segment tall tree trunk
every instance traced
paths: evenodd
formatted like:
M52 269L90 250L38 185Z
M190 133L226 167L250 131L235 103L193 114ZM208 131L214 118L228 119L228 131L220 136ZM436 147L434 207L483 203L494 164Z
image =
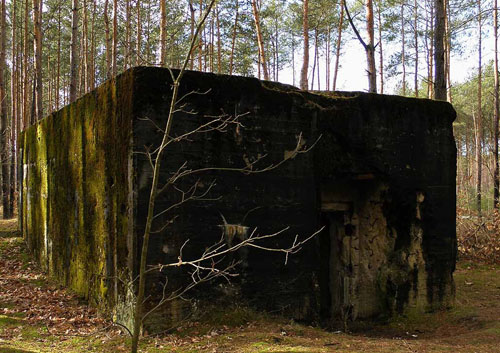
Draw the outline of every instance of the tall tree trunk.
M190 14L190 38L193 38L194 34L195 20L195 10L193 5L193 1L195 0L189 0ZM192 55L190 61L191 59L189 66L191 71L194 67L194 59L195 61L194 55Z
M142 64L141 54L142 42L142 37L141 16L141 9L140 0L136 0L136 9L137 21L137 25L136 32L137 30L136 41L136 65L138 66Z
M381 18L381 11L382 13L381 5L381 1L379 0L377 4L377 11L378 24L379 46L379 66L380 88L380 93L383 94L384 92L384 68L383 47L382 26L383 26Z
M160 0L160 13L161 17L160 28L160 66L163 66L162 67L166 65L166 49L167 21L166 0Z
M328 25L327 30L326 43L325 68L325 84L327 92L330 88L330 66L331 62L330 58L331 34L331 29L330 25Z
M220 74L222 73L222 43L220 27L220 18L219 7L217 3L216 6L216 17L217 37L217 73Z
M239 14L239 0L235 0L236 6L235 12L236 10L233 28L230 57L229 60L229 75L233 75L233 62L236 40L238 24Z
M481 213L482 189L482 23L481 0L477 0L478 12L478 76L477 99L476 135L476 159L477 175L476 194L477 210L480 215Z
M16 170L17 162L16 158L17 154L16 148L17 144L18 118L17 84L18 80L17 78L19 73L18 66L17 37L17 0L12 0L11 25L11 60L12 64L11 85L11 124L10 147L11 148L10 155L10 168L9 175L10 173L9 194L9 213L13 215L15 199L15 192L17 185Z
M91 23L92 23L91 40L91 65L90 70L91 68L90 75L91 79L90 84L90 88L92 91L95 87L96 83L96 67L95 63L96 59L96 27L95 25L96 21L97 5L96 0L92 0L93 6L92 18Z
M373 93L377 93L376 84L376 68L375 57L374 34L373 4L371 0L365 0L366 20L366 27L368 35L368 44L364 41L356 27L350 14L345 0L343 0L343 4L345 9L348 20L359 41L363 47L365 51L367 64L367 72L368 80L369 92Z
M142 61L143 63L144 61L147 65L151 65L153 61L153 56L151 50L152 45L151 44L151 20L151 1L147 1L146 16L146 28L145 32L146 36L145 40L146 46L145 44L146 49L145 58L145 61L143 56Z
M445 12L445 70L446 75L447 95L447 99L450 103L452 102L451 81L451 38L450 27L449 23L450 11L449 7L448 0L444 0Z
M320 77L320 57L319 52L318 35L318 31L316 27L315 32L315 58L317 70L317 76L318 86L318 90L321 90Z
M338 33L336 47L336 54L335 63L332 86L332 90L335 91L336 89L336 85L338 76L340 57L340 52L342 40L342 33L344 17L344 7L342 4L342 0L339 4L340 8L340 16L338 26Z
M34 40L35 71L34 89L34 93L35 97L34 102L35 106L34 113L35 118L37 121L43 119L43 107L42 100L43 96L42 79L42 24L43 0L33 0Z
M264 80L269 80L269 73L267 65L265 52L263 39L262 37L262 33L260 25L259 13L259 9L257 7L256 0L252 0L251 3L253 12L255 28L256 28L257 42L259 50L259 58L260 64L262 68Z
M308 90L308 79L309 57L309 25L308 18L309 14L308 5L308 0L303 0L303 51L304 49L303 56L303 63L301 71L300 84L300 88L304 90Z
M1 189L2 193L3 219L7 219L11 217L9 209L9 188L10 182L9 173L10 169L8 164L9 160L9 154L8 135L9 137L8 120L7 93L5 80L7 67L6 56L6 33L7 29L6 22L6 4L5 0L1 0L0 19L0 102L0 122L1 126L0 135L0 148L2 181L2 185Z
M78 85L77 81L78 69L78 11L79 11L78 7L79 5L78 0L72 0L72 25L70 49L70 89L69 96L70 103L76 100L77 96L77 89Z
M406 97L406 70L405 37L405 15L404 10L405 0L401 2L400 12L401 22L401 53L402 75L402 95Z
M367 60L368 72L369 88L369 92L375 93L377 92L376 75L375 49L374 40L374 28L373 9L373 5L372 0L366 0L366 22L368 38L368 42L365 48Z
M118 42L117 44L118 28L117 20L118 14L118 2L117 0L113 0L113 25L112 46L112 70L111 68L112 77L115 77L117 74L117 60L118 52L117 54Z
M204 39L205 33L205 29L204 27L199 38L198 51L199 49L198 64L198 71L203 71L203 47L205 42ZM203 0L200 0L199 3L200 19L203 13Z
M434 0L435 10L435 19L434 42L434 64L435 68L434 83L434 95L436 100L446 100L447 96L446 90L445 61L444 41L445 37L445 15L444 0Z
M24 34L23 43L23 122L22 127L23 131L30 123L29 107L28 109L29 100L28 97L30 84L29 83L28 61L29 51L29 38L28 33L29 17L30 19L29 12L30 8L29 4L29 0L25 0L24 17L24 29L23 36Z
M494 90L494 179L494 208L499 209L500 187L500 180L499 146L499 121L500 113L499 90L499 81L498 58L498 7L497 0L494 0L494 7L493 11L494 19Z
M82 29L83 47L83 69L84 89L84 93L89 92L90 82L90 64L88 32L88 17L87 0L83 0L83 18L82 23L83 31Z
M109 21L108 10L109 4L109 0L105 0L104 7L104 16L105 32L105 36L106 58L106 78L108 79L112 77L112 59L111 38Z
M60 86L60 77L61 55L61 35L62 37L61 28L61 6L59 6L58 9L58 29L57 50L57 59L56 77L55 98L55 109L59 111L60 101L60 92L59 94Z
M131 42L131 17L130 13L131 9L130 0L125 0L125 44L123 47L124 56L123 65L123 70L124 70L128 69L129 65L130 56L132 40Z
M315 37L314 35L315 41L314 49L313 64L311 78L312 78L311 81L310 89L313 90L314 90L315 75L316 71L317 56L317 52L316 47L317 49L317 31L315 28Z
M418 84L419 84L418 80L419 60L419 56L418 35L418 5L417 0L414 0L414 44L415 50L414 81L414 85L415 97L417 97L418 99L419 94L418 90L419 90Z
M291 48L292 74L292 80L294 87L296 82L295 57L295 38L293 34L291 36Z

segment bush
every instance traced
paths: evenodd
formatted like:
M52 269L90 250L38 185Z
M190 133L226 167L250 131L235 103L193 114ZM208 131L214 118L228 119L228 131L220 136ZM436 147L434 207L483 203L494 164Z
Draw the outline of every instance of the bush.
M457 231L458 253L460 259L489 263L500 263L500 214L498 210L480 216L476 213L459 208L457 208Z

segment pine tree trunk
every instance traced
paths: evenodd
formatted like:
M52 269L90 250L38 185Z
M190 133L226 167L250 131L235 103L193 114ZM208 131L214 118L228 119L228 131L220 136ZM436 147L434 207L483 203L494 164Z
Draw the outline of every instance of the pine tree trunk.
M10 155L10 168L9 199L9 211L10 215L13 215L17 184L16 171L17 161L16 159L17 153L16 153L18 125L18 114L17 89L18 63L17 42L17 0L12 0L11 25L11 61L13 69L11 75L11 124L10 147L11 148Z
M70 103L76 100L77 96L77 92L78 58L78 11L79 11L78 7L79 5L78 0L72 0L72 25L70 49L70 91L69 96Z
M384 66L383 48L382 27L381 14L382 10L381 9L381 5L380 1L378 1L377 6L378 12L377 10L378 24L379 46L379 65L380 89L380 93L383 94L384 92Z
M406 71L405 38L405 18L404 7L405 1L403 0L401 3L400 11L401 23L401 53L402 75L402 95L406 97Z
M239 15L239 0L235 0L236 2L236 10L232 36L231 49L229 61L229 75L232 75L234 70L233 65L234 59L234 55L236 40L238 23Z
M325 42L326 47L325 68L325 83L327 92L330 88L330 56L331 36L331 29L330 25L328 25L327 29L326 44Z
M220 27L220 19L219 8L217 4L216 5L216 16L217 36L217 73L220 74L222 73L222 43Z
M106 77L107 79L111 78L112 74L112 58L111 39L109 21L108 10L109 4L109 0L105 0L104 8L104 12L105 36L106 58Z
M265 52L264 45L261 28L260 26L259 11L257 7L256 0L252 0L251 3L253 12L255 28L256 28L257 42L259 50L259 60L262 67L263 75L265 80L269 80L269 73L267 65Z
M10 182L9 177L9 169L8 165L9 157L8 153L9 149L7 140L8 132L8 116L6 83L5 81L7 65L6 60L6 8L6 0L1 0L0 15L0 122L1 126L0 135L0 158L2 179L1 183L3 214L3 219L7 219L10 218L9 209L9 186Z
M23 130L30 124L29 113L29 106L28 108L29 101L28 96L30 83L29 85L28 69L29 43L28 35L29 15L29 0L25 0L24 17L24 29L23 36L24 34L23 43L23 125Z
M494 208L499 209L500 187L500 179L499 172L500 168L499 157L499 119L500 113L499 90L499 81L498 58L498 7L497 0L494 0L494 7L493 11L494 17L494 179Z
M136 43L136 65L138 66L142 64L141 54L142 42L142 37L141 16L141 11L140 0L136 0L136 9L137 21L137 25L136 32L137 30Z
M308 79L309 57L309 38L308 5L308 0L303 0L303 51L304 49L303 56L303 63L301 71L300 84L300 88L304 90L308 90Z
M35 65L34 96L35 94L34 101L35 106L34 113L34 120L38 121L43 118L43 110L42 99L43 95L42 82L42 20L43 0L33 0L34 36L34 47Z
M481 214L482 188L482 23L481 0L477 0L478 8L478 77L477 100L476 134L476 166L477 170L476 199L478 213Z
M414 39L415 55L414 76L414 85L415 97L417 97L418 99L419 93L418 71L419 69L419 56L418 35L418 5L417 0L414 0Z
M313 90L314 90L315 75L316 71L317 55L317 49L316 51L317 43L317 30L315 30L315 37L314 35L315 40L314 53L313 60L313 64L311 76L312 80L311 81L311 85L310 89Z
M118 42L117 44L118 28L117 21L118 11L117 6L118 8L118 2L117 0L113 0L113 25L112 46L112 62L111 69L112 77L115 77L117 74L117 60L118 52L117 54Z
M190 14L190 38L193 38L194 34L195 18L195 10L193 4L193 0L189 0ZM194 55L192 55L190 61L190 70L193 70L194 66Z
M166 65L166 43L167 27L166 29L167 23L166 0L161 0L160 3L160 13L161 17L160 28L160 66L162 67Z
M452 102L451 81L451 36L449 22L450 11L449 9L448 0L444 0L445 12L445 60L446 85L447 87L447 101L451 103Z
M90 66L89 60L88 28L88 17L87 0L83 0L83 28L82 32L83 44L83 69L84 89L84 93L89 92L90 82L90 77L89 71Z
M60 78L61 56L61 35L62 37L61 28L61 8L59 5L58 12L58 29L57 50L57 61L56 66L57 64L56 73L55 95L55 109L59 111L60 101L60 92L59 94L60 86Z
M344 17L344 7L341 2L339 2L340 10L340 17L338 27L338 34L336 46L336 54L334 72L333 80L332 85L332 90L335 91L336 89L336 85L338 76L340 57L340 53L342 38L342 33Z
M373 9L373 5L372 0L366 0L366 22L368 38L368 42L365 47L365 50L367 59L369 87L369 92L375 93L377 92L376 75L375 49L374 42L374 28Z
M435 19L434 42L434 63L435 67L434 84L434 95L436 100L446 100L447 96L446 89L445 64L445 52L444 48L445 30L445 17L444 0L434 0L435 10Z

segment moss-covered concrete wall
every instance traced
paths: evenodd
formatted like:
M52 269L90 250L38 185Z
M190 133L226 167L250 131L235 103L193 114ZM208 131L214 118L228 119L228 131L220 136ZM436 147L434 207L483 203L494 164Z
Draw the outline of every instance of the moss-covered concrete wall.
M128 72L105 84L26 130L20 137L20 150L22 154L20 214L22 230L26 241L36 259L48 273L83 296L88 297L100 305L107 306L114 302L115 289L118 284L115 277L123 275L127 267L127 241L131 224L128 216L129 200L128 166L131 161L130 150L132 132L131 127L131 114L133 87L132 72Z
M453 276L456 250L455 231L455 181L456 151L451 126L456 114L449 103L363 93L308 93L289 86L248 78L187 72L181 84L182 109L175 115L172 136L179 136L222 114L239 115L240 126L230 125L225 130L194 134L190 139L170 144L163 157L160 185L184 165L188 168L241 168L264 156L255 169L278 163L294 148L299 133L309 145L321 137L312 151L298 156L270 172L249 175L213 169L186 177L158 197L148 260L149 265L176 262L183 243L183 259L192 259L221 238L225 222L268 234L289 226L287 231L263 245L288 248L298 233L302 238L323 227L323 232L284 264L284 256L248 248L226 257L225 261L241 260L233 286L229 289L219 283L211 283L190 294L197 299L218 297L234 292L258 306L301 319L336 319L343 315L351 319L384 316L409 310L426 310L447 306L453 298ZM123 74L24 132L21 141L23 156L22 218L23 234L38 260L49 272L82 294L111 305L120 303L117 277L136 273L149 196L152 171L145 153L159 144L170 104L171 76L167 69L138 67ZM149 294L159 293L166 276L173 292L191 280L188 271L178 267L149 275ZM181 200L183 190L188 190L195 182L199 190L205 190L216 181L202 202L189 202L162 212ZM175 317L183 305L171 305Z

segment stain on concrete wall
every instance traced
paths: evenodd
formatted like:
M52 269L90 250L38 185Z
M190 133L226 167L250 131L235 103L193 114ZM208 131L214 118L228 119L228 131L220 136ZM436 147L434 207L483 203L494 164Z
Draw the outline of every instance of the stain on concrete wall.
M288 247L298 233L303 238L324 226L324 231L285 264L283 256L245 248L225 260L240 260L239 277L234 280L238 295L256 306L300 319L354 319L387 316L407 310L427 310L449 305L453 297L453 274L455 262L455 177L456 153L452 130L455 112L448 103L363 93L325 93L303 92L293 87L249 78L187 72L182 81L180 95L190 94L174 122L172 134L177 137L220 114L239 115L241 126L229 126L225 132L196 133L190 140L171 144L163 157L162 180L171 176L185 163L191 169L211 167L242 168L260 159L256 168L278 163L294 149L299 133L309 145L321 137L312 151L297 156L271 172L252 174L215 170L183 179L176 186L180 191L198 182L201 189L215 183L205 201L185 204L155 218L156 232L150 243L148 264L176 262L182 245L185 258L194 258L225 234L228 242L234 242L256 227L262 235L289 227L281 236L267 240L265 246ZM164 124L170 102L170 74L166 69L138 67L130 70L27 130L22 136L23 164L22 214L24 235L40 262L50 273L79 292L114 305L127 295L113 279L117 275L133 276L136 272L148 201L151 170L144 152L159 143L162 136L157 127ZM149 276L149 292L158 292L166 276L172 289L181 288L189 279L188 272L176 268ZM160 195L157 204L158 214L180 200L181 192L171 190ZM191 294L201 300L226 293L215 282ZM183 306L175 304L170 309L176 316Z

